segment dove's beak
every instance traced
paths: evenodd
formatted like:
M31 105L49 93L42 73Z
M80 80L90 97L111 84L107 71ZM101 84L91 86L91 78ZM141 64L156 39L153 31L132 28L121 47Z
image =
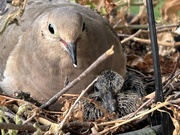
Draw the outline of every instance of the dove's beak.
M77 45L74 43L67 43L67 48L68 50L73 63L73 66L76 67L77 67Z

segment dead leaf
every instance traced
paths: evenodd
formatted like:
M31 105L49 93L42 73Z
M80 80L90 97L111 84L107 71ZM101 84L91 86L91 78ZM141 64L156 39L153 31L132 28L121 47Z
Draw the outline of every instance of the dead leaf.
M4 96L0 96L0 106L4 106L6 103L6 98Z
M178 0L166 0L163 5L161 9L161 14L163 18L165 21L173 23L173 22L177 22L180 17L179 17L178 13L180 10L180 1Z
M167 109L169 109L173 112L173 116L172 116L169 114L175 128L173 132L173 135L179 135L180 133L180 121L179 123L180 120L178 116L180 113L180 111L175 107L172 106Z
M79 121L83 122L84 114L84 107L83 102L80 101L76 106L74 109L73 113L73 117L74 117Z
M89 135L100 135L95 127L92 127L91 129L92 133Z
M126 17L125 15L127 11L127 6L125 6L120 9L115 12L117 13L112 13L111 11L111 14L107 17L109 18L107 18L110 23L114 28L115 25L119 26L117 25L124 25L126 23L126 19L127 15Z
M135 68L139 70L147 71L148 68L149 70L149 65L146 61L145 62L143 58L137 55L132 54L132 55L127 56L127 61L128 59L127 64L129 66Z
M111 0L105 0L104 3L105 8L108 14L115 8L116 8L116 7L115 3Z

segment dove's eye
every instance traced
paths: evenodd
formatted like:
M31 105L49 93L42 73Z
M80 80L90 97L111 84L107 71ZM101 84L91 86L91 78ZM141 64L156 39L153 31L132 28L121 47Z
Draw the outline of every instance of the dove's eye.
M53 25L50 23L49 22L48 28L51 34L54 34L55 33Z
M84 21L82 31L86 30L85 29L85 23Z

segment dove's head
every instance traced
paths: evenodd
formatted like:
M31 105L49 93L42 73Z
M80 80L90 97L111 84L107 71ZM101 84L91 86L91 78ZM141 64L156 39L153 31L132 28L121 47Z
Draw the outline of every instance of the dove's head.
M69 55L72 60L74 67L78 66L77 65L77 47L79 40L80 42L81 36L85 30L85 23L81 14L71 9L60 7L62 8L56 8L42 14L37 20L40 25L38 27L40 35L45 41L49 43L48 45L51 46L54 44L54 46L59 46L61 50L65 50Z

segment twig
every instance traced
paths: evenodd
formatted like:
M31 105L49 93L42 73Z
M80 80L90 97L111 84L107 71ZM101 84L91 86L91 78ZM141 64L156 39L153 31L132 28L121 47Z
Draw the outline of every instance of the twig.
M106 122L104 122L97 125L100 126L104 126L118 123L124 122L128 119L132 118L132 117L135 115L133 114L137 112L133 112L133 113L131 113L118 119ZM154 99L150 99L148 100L142 105L139 107L141 108L145 106L147 106L147 104L148 104Z
M73 127L82 127L91 128L95 125L91 122L82 122L74 121L76 122L72 122L66 123L64 124L63 129Z
M97 80L97 78L91 82L85 90L83 90L79 96L71 107L66 115L62 121L61 121L59 129L61 130L64 125L64 123L65 123L67 119L70 115L76 105L80 100L82 97L89 89Z
M10 119L14 119L15 115L14 112L13 112L8 108L6 106L6 110L4 111L4 115ZM21 117L19 118L23 123L25 120L25 119ZM30 125L30 122L29 123Z
M7 96L9 95L0 94L0 99L2 99L0 100L5 99L4 102L0 102L1 107L2 106L6 106L7 104L11 104L10 103L15 101L19 103L28 103L26 102L30 103L27 101L25 101L21 99L18 99L13 97ZM33 104L29 103L35 108L39 108Z
M153 99L155 96L155 92L153 92L149 94L144 97L144 99Z
M76 121L72 122L68 122L63 125L62 129L66 129L76 127L76 128L79 127L83 127L90 128L94 126L95 125L91 122L81 122ZM42 117L38 117L37 119L38 121L39 122L44 125L47 126L48 126L52 124L56 122L52 122Z
M47 126L52 124L56 122L52 120L50 120L46 117L47 118L43 118L46 116L41 115L43 116L36 117L36 120L40 123Z
M35 109L33 110L31 111L33 111L33 115L25 121L24 120L23 125L30 122L37 114L37 111L39 110Z
M110 115L109 114L105 108L95 100L90 99L87 97L81 97L82 99L89 102L90 103L94 104L96 108L100 109L104 114L105 119L106 118ZM72 97L79 97L79 94L63 94L63 96Z
M123 20L119 19L117 23L112 27L115 28L116 28L118 24Z
M116 27L115 30L122 30L122 28L136 29L147 29L150 27L147 25L120 25ZM170 24L161 26L163 25L161 24L157 24L156 27L157 30L165 28L175 27L180 26L180 24L176 23L178 24Z
M1 29L0 30L0 34L2 34L4 32L8 25L11 19L14 18L14 14L10 15L8 15Z
M135 37L142 33L149 33L149 31L143 30L139 29L141 30L138 30L135 34L131 35L127 38L126 38L120 42L123 44L128 41L131 40L136 41L142 43L151 44L150 40L148 39L143 39ZM180 46L180 42L168 43L170 42L164 42L158 41L158 44L163 46L170 47L175 47Z
M164 46L167 47L175 47L180 46L180 42L177 42L171 43L158 41L158 45ZM136 41L142 43L151 44L150 40L138 38L135 37L131 39L134 41Z
M125 68L130 71L132 71L136 73L137 73L143 77L148 77L146 76L142 73L139 71L128 66Z
M70 83L64 88L55 95L39 108L46 108L48 107L57 101L60 96L65 93L76 84L89 73L95 68L103 61L109 57L114 53L114 49L113 51L114 46L113 46L103 54L92 64L80 75L74 80Z
M11 123L0 123L0 129L11 129L21 131L26 131L26 130L30 132L35 132L37 130L34 126L29 124L27 125L28 124L22 125L18 125ZM42 131L46 131L49 127L50 126L40 126L40 128Z
M128 117L130 118L134 117L143 107L147 106L147 104L148 104L154 99L150 99L148 100L144 103L131 115Z
M157 33L167 32L170 32L171 29L169 28L165 28L163 29L159 29L158 28ZM118 34L119 37L128 37L132 35L124 34ZM141 28L141 32L147 34L151 33L149 32L151 31L146 30L142 30Z
M136 1L126 0L119 0L115 2L115 5L119 6L117 7L131 6L143 6L144 5L144 1L138 1L134 0ZM153 3L155 5L157 5L159 1L160 0L154 0Z
M180 55L179 55L175 66L171 74L168 78L163 84L166 83L166 85L162 88L165 89L167 87L168 83L166 82L172 81L172 77L173 77L178 67L180 58Z
M94 104L95 106L96 107L101 110L104 114L104 116L105 118L109 116L108 114L109 114L105 108L96 101L92 99L90 99L87 97L83 97L85 96L81 97L81 99L82 99L89 102L90 103ZM62 112L57 112L46 110L42 110L45 111L47 113L51 114L55 115L54 114L58 115L62 115L64 113ZM78 98L79 96L79 94L64 94L61 96L68 97L74 97ZM39 119L38 120L39 122Z
M122 28L135 29L148 29L148 25L120 25L116 27L115 30L122 30Z
M169 102L172 104L175 104L176 105L180 103L180 98L177 99L168 101Z
M180 71L179 71L171 78L172 79L168 81L164 87L166 87L171 83L174 78L180 75ZM170 89L166 94L165 96L166 96L170 95L168 94L171 93L173 89Z
M130 36L127 38L126 38L120 42L123 44L128 41L134 38L134 37L139 35L142 31L141 29L139 30L134 34Z
M147 111L132 118L123 122L119 123L118 124L118 120L116 124L116 125L113 126L109 128L102 130L104 131L99 132L100 135L104 134L109 131L121 126L128 123L133 121L146 115L152 112L153 112L158 109L168 105L172 105L171 104L170 102L162 102L164 103L160 103L155 106L157 107L151 108L151 109ZM101 124L97 124L98 126Z
M163 88L163 89L167 87L167 85L169 85L175 77L177 77L180 73L180 71L178 71L166 84Z
M172 24L164 25L156 27L157 31L159 29L169 28L173 27L177 27L180 26L180 24L176 23L178 24Z

